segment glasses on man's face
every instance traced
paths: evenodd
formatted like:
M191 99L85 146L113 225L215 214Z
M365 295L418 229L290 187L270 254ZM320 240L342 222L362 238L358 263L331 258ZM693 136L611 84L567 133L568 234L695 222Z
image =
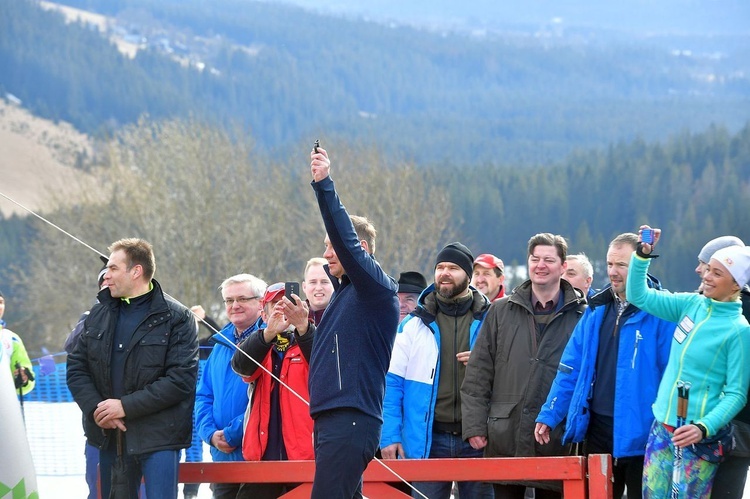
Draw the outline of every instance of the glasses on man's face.
M234 298L227 298L223 300L223 301L227 307L233 306L235 302L241 305L248 303L252 300L259 299L259 296L245 297L241 297Z

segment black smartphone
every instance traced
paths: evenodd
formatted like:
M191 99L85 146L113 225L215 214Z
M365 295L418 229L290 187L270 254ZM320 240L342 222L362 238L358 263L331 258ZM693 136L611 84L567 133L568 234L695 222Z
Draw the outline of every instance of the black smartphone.
M649 244L653 244L654 238L654 231L651 229L643 229L641 232L641 239L643 243Z
M293 304L297 304L295 300L292 296L292 294L299 296L300 294L300 286L299 282L285 282L285 295Z
M314 144L314 152L317 153L318 153L318 149L320 146L320 141L321 140L317 139Z

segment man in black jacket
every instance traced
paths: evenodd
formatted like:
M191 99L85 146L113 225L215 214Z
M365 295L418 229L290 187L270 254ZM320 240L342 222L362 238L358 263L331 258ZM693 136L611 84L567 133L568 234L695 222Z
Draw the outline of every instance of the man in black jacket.
M68 358L67 384L83 414L87 442L100 448L101 497L108 497L111 484L111 469L117 458L117 440L122 439L122 451L128 466L128 480L132 497L136 497L138 485L144 477L147 497L176 499L179 450L190 446L193 408L198 366L197 327L192 314L183 306L163 293L157 281L153 280L155 261L151 245L142 239L122 239L112 244L103 289L85 321L81 337Z

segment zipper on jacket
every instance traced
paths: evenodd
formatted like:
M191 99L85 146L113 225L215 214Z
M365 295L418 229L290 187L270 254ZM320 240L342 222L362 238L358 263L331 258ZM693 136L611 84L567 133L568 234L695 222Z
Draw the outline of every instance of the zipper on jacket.
M589 390L587 395L586 400L590 402L593 398L594 388L596 381L597 376L595 371L592 376L592 378L591 382L589 386Z
M338 337L336 332L334 335L336 362L336 363L338 378L338 383L340 392L342 389L342 385L341 372L339 354L339 350Z
M539 332L538 326L534 318L533 312L529 316L529 320L530 324L529 331L531 331L531 347L532 359L536 361L537 360L538 346L537 335Z
M438 367L440 360L440 350L438 347L435 367L432 368L430 378L431 382L430 393L430 398L427 411L425 414L425 426L424 447L420 458L425 458L429 457L429 451L431 444L432 425L429 424L430 418L430 408L432 408L433 414L434 417L434 408L436 403L437 391L437 387L434 381L438 373L437 367ZM430 326L433 333L433 337L435 337L435 330ZM439 343L439 336L437 336L438 340Z
M692 419L696 419L701 418L705 415L706 409L706 405L708 401L710 386L711 385L706 385L706 387L702 398L700 410L700 414L696 417L690 418Z
M684 360L688 348L691 344L701 326L712 317L712 308L709 304L705 318L699 323L695 324L688 336L685 344L679 358L677 374L676 378L677 380L681 379L683 370ZM667 406L667 411L665 417L665 421L668 420L672 410L672 401L675 397L676 384L673 384L670 393ZM702 405L704 411L706 400L704 394L704 399Z
M643 337L640 332L640 330L636 330L636 337L634 351L631 363L631 369L635 369L635 364L636 358L638 351L638 347L639 343L643 338Z
M430 414L429 408L432 408L434 418L434 411L437 387L434 382L434 379L437 373L437 366L432 369L430 379L432 380L431 387L430 399L427 412L425 414L425 427L424 448L420 457L421 458L425 458L429 457L429 449L431 445L431 441L432 425L429 424ZM439 363L439 350L438 352L437 361Z
M618 312L616 318L615 326L613 330L612 337L617 337L619 331L620 319L625 309L624 307L622 310L618 310Z
M454 421L458 421L458 419L460 408L459 400L460 394L460 383L458 377L459 366L457 359L453 361L453 371L453 417ZM454 319L454 331L453 338L454 354L453 358L455 359L459 349L457 341L458 337L458 318L457 315Z

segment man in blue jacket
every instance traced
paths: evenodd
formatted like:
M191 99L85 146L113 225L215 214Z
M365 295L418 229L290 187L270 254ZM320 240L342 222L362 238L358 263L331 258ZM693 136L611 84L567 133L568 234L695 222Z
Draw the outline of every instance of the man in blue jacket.
M610 243L607 255L607 267L610 284L589 300L589 307L574 330L561 358L558 371L547 399L536 420L535 438L540 445L550 442L550 431L568 417L562 442L585 442L585 454L610 453L614 459L614 497L621 498L626 486L628 499L640 498L645 447L653 417L651 407L668 360L675 325L640 310L626 301L626 284L630 257L638 242L638 235L624 232ZM660 288L656 279L651 278L650 286Z
M263 326L261 315L262 306L261 301L267 286L264 281L250 274L239 274L226 279L220 287L229 322L212 340L215 344L207 361L197 388L195 411L197 431L201 439L211 446L210 452L214 462L231 461L242 461L243 420L253 386L247 384L232 370L231 361L237 345ZM243 497L240 483L218 483L210 485L215 499L234 499Z
M310 413L314 421L314 438L316 469L312 493L312 499L328 499L362 497L362 474L376 453L381 429L385 380L399 317L399 306L396 281L386 274L372 255L375 249L375 228L364 217L350 217L339 199L330 176L330 161L324 149L317 147L311 154L312 185L326 229L324 258L328 261L327 270L334 278L334 294L318 327L309 324L307 333L297 337L302 350L313 341L309 365Z

